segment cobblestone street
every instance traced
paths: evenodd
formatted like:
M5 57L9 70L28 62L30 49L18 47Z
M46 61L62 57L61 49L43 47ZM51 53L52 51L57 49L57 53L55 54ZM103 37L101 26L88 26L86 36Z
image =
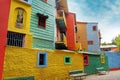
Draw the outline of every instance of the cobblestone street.
M98 74L87 76L86 79L83 80L120 80L120 70L115 70L117 71L110 71L108 74L104 75L96 75Z

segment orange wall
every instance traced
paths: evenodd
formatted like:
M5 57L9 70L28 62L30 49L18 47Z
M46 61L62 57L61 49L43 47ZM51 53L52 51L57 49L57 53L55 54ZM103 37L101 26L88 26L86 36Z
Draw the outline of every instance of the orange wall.
M82 50L86 49L84 50L88 50L87 37L86 27L86 23L81 22L77 22L77 25L78 31L76 35L76 40L81 43L82 49Z
M67 41L68 49L71 50L75 50L75 45L76 41L75 38L75 29L74 31L75 27L74 29L76 23L75 16L75 14L73 13L68 13L66 17L67 27Z

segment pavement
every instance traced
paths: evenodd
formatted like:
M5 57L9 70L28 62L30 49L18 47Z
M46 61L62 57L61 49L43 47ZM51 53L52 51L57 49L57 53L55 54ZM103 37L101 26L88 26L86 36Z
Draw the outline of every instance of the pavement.
M115 70L117 71L108 71L110 72L104 75L100 75L96 74L87 76L85 79L82 80L120 80L120 70Z

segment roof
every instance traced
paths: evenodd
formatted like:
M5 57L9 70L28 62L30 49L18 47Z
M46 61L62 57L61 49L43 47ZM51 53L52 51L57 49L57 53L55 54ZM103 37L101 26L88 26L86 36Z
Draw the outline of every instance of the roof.
M78 51L78 53L86 54L95 55L100 55L102 53L98 52L92 52L82 51Z
M120 49L119 48L115 48L115 49L110 50L113 52L120 52Z
M104 45L100 46L100 48L116 48L118 46L114 45Z

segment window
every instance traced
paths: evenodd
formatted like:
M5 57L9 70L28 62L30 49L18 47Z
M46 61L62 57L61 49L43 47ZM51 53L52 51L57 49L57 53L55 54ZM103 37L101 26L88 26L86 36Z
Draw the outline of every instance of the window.
M27 0L22 0L27 2L29 1Z
M20 0L22 1L29 4L32 4L32 0Z
M88 41L88 45L93 45L93 41Z
M105 63L104 55L101 55L101 63Z
M75 26L75 27L75 31L77 34L78 30L77 26Z
M43 2L47 2L49 0L42 0Z
M69 56L65 56L64 59L64 64L71 64L72 62L71 57Z
M14 46L23 47L24 45L25 40L24 42L25 35L20 33L8 32L7 37L7 45Z
M44 28L46 27L46 21L48 17L49 16L42 15L44 14L37 13L38 19L38 26Z
M21 28L24 26L24 19L25 13L24 9L20 8L17 8L16 11L16 15L17 13L16 18L16 27Z
M47 65L47 53L43 52L39 52L38 55L38 67L46 67Z
M82 55L84 56L84 65L87 66L89 65L89 59L87 54Z
M94 32L95 31L97 30L97 27L95 26L92 27Z

